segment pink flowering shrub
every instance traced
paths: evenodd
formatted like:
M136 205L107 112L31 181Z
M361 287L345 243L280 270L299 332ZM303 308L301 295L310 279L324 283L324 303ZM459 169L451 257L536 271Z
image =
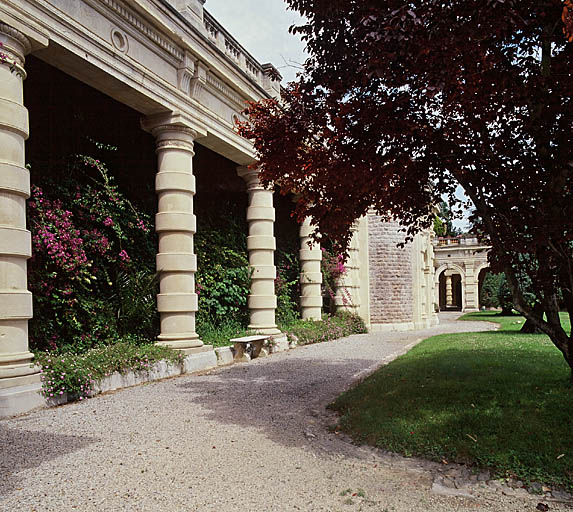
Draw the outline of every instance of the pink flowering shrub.
M148 308L141 312L139 318L127 318L124 310L134 311L129 303L134 297L125 297L127 276L137 277L138 292L141 297L141 281L153 285L155 241L151 235L149 216L135 208L117 188L103 163L90 157L75 156L64 171L32 173L33 183L28 208L29 228L32 234L33 255L28 265L29 287L34 297L34 317L30 323L30 342L33 350L67 348L79 353L103 341L109 341L127 334L146 337L154 336L154 315ZM53 176L53 181L37 182L34 177Z
M321 270L323 275L323 301L325 310L334 313L335 309L334 299L337 291L337 281L346 274L347 270L345 265L343 256L335 253L323 247L322 252ZM343 301L349 301L349 294L344 288L341 292Z

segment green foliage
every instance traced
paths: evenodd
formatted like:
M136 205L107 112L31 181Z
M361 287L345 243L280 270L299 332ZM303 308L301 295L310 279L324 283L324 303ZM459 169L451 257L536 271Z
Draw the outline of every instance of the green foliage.
M462 234L461 230L453 226L453 219L454 215L450 206L445 200L440 203L439 213L434 218L434 231L437 236L455 237Z
M504 274L502 272L500 280L497 294L498 304L502 309L501 315L511 315L513 310L513 299L512 294Z
M498 293L501 282L504 278L503 274L494 274L490 272L486 272L480 292L480 304L487 308L495 308L499 307L499 302Z
M197 326L197 331L201 339L205 344L217 347L229 346L229 340L233 338L247 336L248 332L244 324L238 322L231 319L222 319L215 324L207 319L200 322Z
M497 477L514 476L527 482L534 480L573 489L573 442L569 433L573 430L573 394L567 382L568 366L547 336L518 333L524 319L515 316L501 317L496 313L467 314L463 319L501 322L501 331L441 335L423 341L408 353L379 370L354 389L341 395L332 407L341 413L340 426L356 440L399 453L426 457L438 461L445 459L490 468Z
M341 312L331 316L327 316L318 321L310 320L299 320L287 326L281 326L284 331L290 336L294 336L298 340L298 344L303 345L312 344L336 339L354 334L366 333L366 328L364 322L359 316L348 312Z
M102 342L117 339L128 332L142 339L152 339L157 333L156 313L150 314L150 297L155 294L154 268L155 244L149 228L151 221L149 216L135 207L118 189L105 164L91 157L76 155L54 166L35 169L28 218L32 234L33 254L28 267L28 282L34 298L34 318L30 323L30 344L33 350L64 348L77 352L82 352Z
M225 220L215 218L205 215L202 229L195 235L195 245L198 261L198 270L196 274L196 288L199 298L198 324L206 324L221 325L227 322L245 325L248 321L247 299L249 293L251 273L246 255L246 231L243 225L233 219L242 218L232 213L233 206L229 205L230 209L223 209L228 214Z
M83 400L92 394L96 383L105 377L115 372L125 373L129 371L148 371L153 364L161 360L166 360L174 364L181 364L184 357L182 353L160 346L150 344L142 345L126 342L120 342L107 346L101 346L89 350L82 354L54 352L36 352L36 363L42 368L42 394L49 399L68 394L68 398Z
M434 218L433 228L436 236L446 236L446 227L443 221L440 217L436 215Z
M279 250L275 253L277 258L277 277L275 280L275 294L277 298L276 320L278 324L288 324L293 322L300 318L299 306L300 286L300 266L299 259L295 254Z

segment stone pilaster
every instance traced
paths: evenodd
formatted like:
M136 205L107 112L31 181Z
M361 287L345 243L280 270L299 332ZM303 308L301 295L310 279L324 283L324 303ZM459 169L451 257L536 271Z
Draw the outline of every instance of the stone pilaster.
M172 124L158 124L153 126L144 122L144 127L150 130L156 139L156 151L158 158L158 170L155 184L158 197L158 211L155 222L159 240L159 249L156 259L156 263L159 274L160 293L157 297L157 308L160 315L160 332L158 344L164 345L190 353L203 345L195 329L195 315L198 308L198 298L195 292L195 275L197 264L193 241L196 230L196 219L193 213L193 199L196 189L192 165L196 132L188 127Z
M314 232L315 228L311 224L311 217L306 217L300 228L300 239L301 247L299 253L301 272L300 280L301 286L301 295L300 299L301 311L301 315L303 319L320 320L322 311L322 297L321 288L323 276L321 270L322 251L319 244L315 242L311 243L310 235Z
M345 264L346 272L337 281L335 301L336 309L349 311L353 313L357 311L360 305L360 252L358 232L358 228L356 224L350 229L352 234L348 250L348 257Z
M0 64L0 416L8 416L29 410L42 404L39 369L32 365L33 355L28 348L28 321L32 316L32 295L27 289L27 260L31 255L31 234L26 228L26 200L30 194L30 182L29 173L25 166L25 141L28 137L28 113L23 102L23 81L26 76L24 69L24 57L30 50L30 43L24 35L6 24L0 23L0 52L6 56L6 62Z
M479 311L479 292L478 275L475 275L474 268L471 264L466 266L465 279L465 298L464 311Z
M249 263L252 270L250 294L248 300L248 305L250 312L250 322L249 329L265 334L279 334L275 321L275 312L277 305L274 287L274 283L276 276L276 268L274 264L274 254L276 247L274 232L275 211L273 204L273 192L265 188L260 184L258 170L240 166L237 171L239 176L246 180L248 196L247 218L249 229L247 244Z

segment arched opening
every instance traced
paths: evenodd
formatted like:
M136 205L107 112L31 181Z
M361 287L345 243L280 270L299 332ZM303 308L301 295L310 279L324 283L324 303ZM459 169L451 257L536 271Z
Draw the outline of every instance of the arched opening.
M485 307L483 293L483 287L486 276L487 275L489 271L489 267L484 267L479 271L478 278L478 289L479 305L479 309L482 309L482 307Z
M444 270L439 277L439 305L440 311L461 311L463 307L462 294L462 276L454 271L450 270Z

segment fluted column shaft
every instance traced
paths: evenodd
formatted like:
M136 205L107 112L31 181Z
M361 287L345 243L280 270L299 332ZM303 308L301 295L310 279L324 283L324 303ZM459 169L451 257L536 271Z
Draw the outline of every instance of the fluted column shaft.
M303 319L320 320L322 311L322 298L321 287L323 278L321 268L322 252L318 243L312 242L311 235L315 230L315 227L311 225L311 218L307 216L300 227L300 239L301 247L299 253L301 272L300 280L301 286L301 295L300 299L301 311L301 315Z
M277 334L281 332L276 328L275 318L275 312L277 305L274 286L276 275L276 268L274 264L274 254L276 247L274 232L275 211L273 204L273 192L265 188L260 184L258 170L245 167L239 167L237 172L246 182L249 199L248 200L247 216L248 228L247 247L250 266L252 270L250 294L248 300L248 305L250 313L250 323L249 328L265 334Z
M28 321L32 316L32 295L27 289L27 260L31 255L31 234L26 228L26 200L30 194L30 177L25 165L25 141L28 137L28 113L23 103L24 57L30 49L30 44L24 35L0 22L0 52L7 56L7 62L0 64L0 389L20 385L31 380L20 378L37 374L39 369L31 368L32 355L28 348Z
M159 239L159 249L156 258L156 263L159 279L160 292L157 298L157 308L160 315L160 327L159 344L182 350L191 349L204 345L195 331L195 315L198 308L198 298L195 292L195 275L197 264L193 240L196 229L196 219L193 213L193 198L196 188L192 165L196 133L190 128L172 124L154 126L151 131L156 138L156 151L158 158L158 170L155 183L158 200L158 211L155 224Z

